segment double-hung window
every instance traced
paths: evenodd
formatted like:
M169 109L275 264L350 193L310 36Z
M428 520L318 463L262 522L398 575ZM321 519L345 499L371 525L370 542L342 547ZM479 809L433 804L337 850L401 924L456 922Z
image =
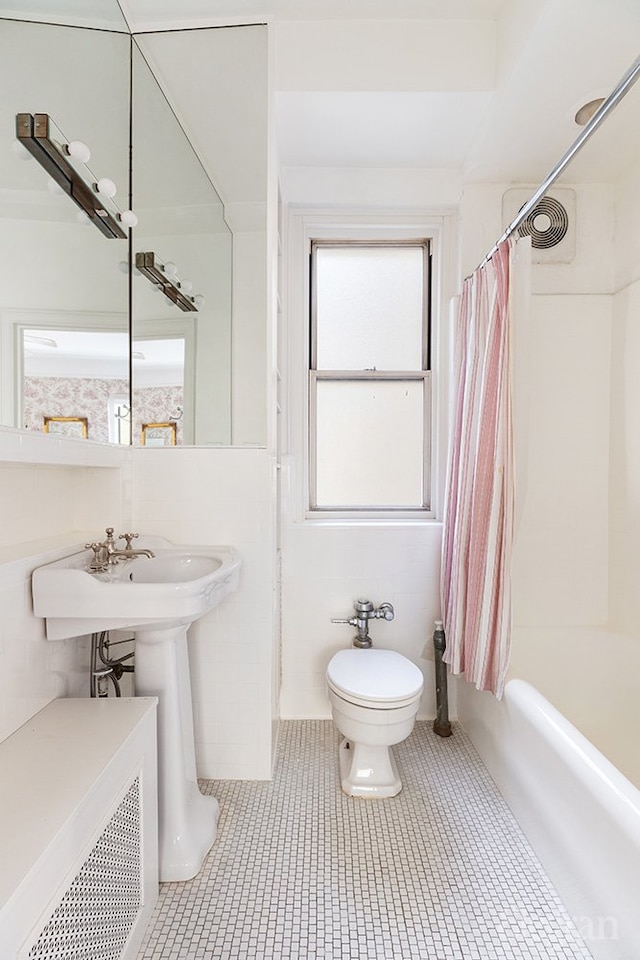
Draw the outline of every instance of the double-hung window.
M332 242L314 239L311 245L311 290L309 471L311 511L371 512L375 515L424 512L430 510L430 412L431 408L429 302L429 240L366 242Z

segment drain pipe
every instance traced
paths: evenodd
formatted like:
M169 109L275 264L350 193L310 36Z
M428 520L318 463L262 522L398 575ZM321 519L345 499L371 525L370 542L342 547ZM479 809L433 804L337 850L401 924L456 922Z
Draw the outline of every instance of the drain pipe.
M453 733L448 716L447 670L442 658L446 648L446 641L444 628L442 620L436 620L433 638L435 657L436 712L436 717L433 724L433 730L439 737L448 737Z

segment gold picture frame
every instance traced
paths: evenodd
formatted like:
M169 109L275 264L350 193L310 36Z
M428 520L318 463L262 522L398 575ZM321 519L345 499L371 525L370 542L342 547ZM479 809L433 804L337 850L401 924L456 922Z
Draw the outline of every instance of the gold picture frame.
M141 441L143 445L158 446L168 446L177 444L177 427L175 422L159 422L142 424L141 437Z
M84 417L54 417L44 416L43 421L43 432L59 436L70 438L81 438L86 439L88 436L88 418Z

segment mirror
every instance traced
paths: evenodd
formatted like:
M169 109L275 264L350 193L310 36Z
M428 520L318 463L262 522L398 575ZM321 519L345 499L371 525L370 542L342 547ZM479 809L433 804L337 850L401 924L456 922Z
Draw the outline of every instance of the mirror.
M187 443L205 444L260 445L266 444L267 345L267 172L268 56L267 27L256 25L152 33L136 36L136 43L158 81L156 88L146 77L138 56L134 54L134 203L141 220L135 232L136 250L141 251L141 231L145 213L144 244L158 243L157 254L171 259L205 297L205 306L196 313L183 313L175 307L169 309L144 277L135 280L133 334L136 341L161 334L183 338L185 353L185 395L183 429ZM225 207L200 169L191 142L205 164ZM167 112L160 88L166 93L186 132ZM143 362L134 370L134 390L141 381ZM156 216L146 225L147 205ZM231 326L228 319L231 300L234 308Z
M44 432L44 417L49 418L50 433L60 433L65 422L64 435L85 436L75 421L86 422L88 439L109 440L109 400L128 394L128 323L127 240L105 238L68 197L55 190L46 171L15 138L16 113L48 113L52 120L52 139L82 140L92 148L85 170L89 177L108 177L117 184L119 209L128 207L129 77L130 36L122 31L124 24L117 4L103 0L92 9L92 21L109 29L81 29L69 26L2 19L0 58L3 94L0 112L3 146L0 152L0 279L0 423ZM108 338L110 361L97 369L89 358L93 337ZM35 6L24 18L39 15Z
M134 231L134 255L146 254L144 262L152 265L148 274L134 270L132 323L133 349L133 443L158 441L158 423L174 423L176 444L231 444L231 232L225 221L222 202L200 162L136 42L133 47L133 177L138 224ZM184 310L150 278L159 273L174 289L186 294L191 309ZM144 424L156 426L152 434L145 434Z
M45 417L86 417L89 439L141 443L142 423L176 422L176 443L262 445L266 442L266 295L267 46L266 27L221 28L140 36L133 42L116 1L95 0L88 15L86 4L72 0L62 15L51 11L50 0L24 1L19 22L0 6L3 101L0 115L6 135L0 196L0 278L0 423L40 431ZM47 173L13 139L17 112L48 113L64 140L81 139L93 149L88 166L96 178L107 176L118 184L117 206L127 208L130 63L133 77L134 207L139 218L132 253L154 251L161 262L172 261L205 300L197 310L182 312L136 272L129 304L127 240L110 240L78 222L78 210L68 198L50 192ZM224 196L224 206L175 114L200 138L198 145ZM129 322L133 310L134 426L129 421ZM171 93L171 107L153 73Z

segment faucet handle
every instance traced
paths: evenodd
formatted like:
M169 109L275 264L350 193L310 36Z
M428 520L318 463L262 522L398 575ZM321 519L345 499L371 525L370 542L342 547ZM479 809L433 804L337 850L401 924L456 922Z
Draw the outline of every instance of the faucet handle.
M86 549L90 549L94 552L89 565L89 572L101 572L104 568L104 559L103 554L104 548L104 544L97 542L91 542L84 545Z
M138 538L140 534L131 532L129 533L124 533L119 535L118 539L124 539L126 542L126 549L129 550L131 549L131 544L132 540Z
M382 602L379 606L375 612L375 616L379 618L383 618L388 621L394 620L394 609L391 603L387 602Z

